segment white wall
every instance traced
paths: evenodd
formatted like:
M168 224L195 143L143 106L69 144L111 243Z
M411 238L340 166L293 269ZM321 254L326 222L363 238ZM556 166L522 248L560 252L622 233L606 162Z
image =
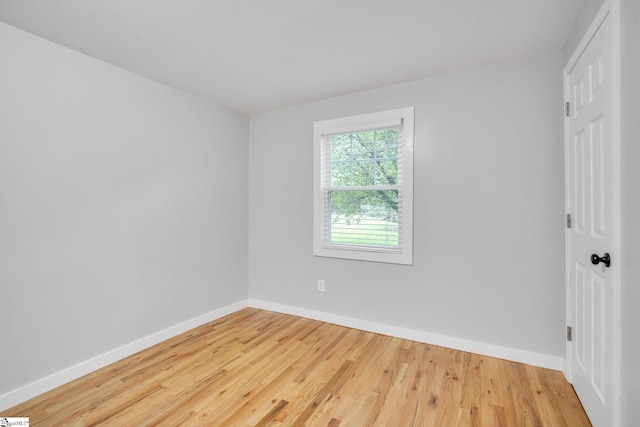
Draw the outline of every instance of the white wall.
M624 258L622 260L622 377L623 396L622 405L624 426L640 426L640 411L637 406L640 401L640 240L640 86L638 79L640 75L640 2L636 0L621 0L621 126L622 158L622 245Z
M546 354L564 358L564 292L562 55L559 51L521 61L461 72L251 116L250 132L249 215L251 243L249 249L249 298ZM313 121L415 105L415 225L414 266L402 266L321 258L312 256L312 127ZM316 292L316 279L326 279L326 293Z
M2 307L0 326L0 394L127 343L199 315L247 298L248 118L223 107L151 81L0 23L0 262L0 300Z

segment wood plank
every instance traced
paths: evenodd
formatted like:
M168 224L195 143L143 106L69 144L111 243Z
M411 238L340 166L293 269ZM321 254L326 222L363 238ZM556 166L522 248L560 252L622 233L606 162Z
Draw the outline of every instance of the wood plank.
M289 426L306 425L321 426L591 426L571 386L559 372L357 330L297 317L248 308L191 330L3 412L2 416L29 416L31 426L82 425Z

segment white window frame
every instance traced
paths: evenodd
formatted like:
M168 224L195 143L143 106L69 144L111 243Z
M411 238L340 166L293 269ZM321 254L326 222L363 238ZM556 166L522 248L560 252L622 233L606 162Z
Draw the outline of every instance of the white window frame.
M313 254L316 256L408 265L413 265L413 158L414 136L414 107L403 108L347 117L314 122L314 163L313 167L314 179L314 233L314 245ZM325 212L324 194L330 187L323 188L323 144L328 143L326 136L344 133L359 132L397 126L402 124L402 149L401 164L397 168L402 171L401 189L402 193L402 214L400 218L401 242L400 249L389 250L384 248L374 248L365 246L349 245L337 245L325 241L325 228L328 223L327 212Z

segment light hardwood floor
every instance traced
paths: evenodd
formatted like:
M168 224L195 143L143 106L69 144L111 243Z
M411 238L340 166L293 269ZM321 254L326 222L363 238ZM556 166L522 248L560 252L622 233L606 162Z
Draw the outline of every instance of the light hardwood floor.
M33 426L83 425L141 426L146 425L186 426L465 426L590 426L589 422L571 386L559 372L338 326L297 317L248 308L187 332L3 412L2 416L28 416Z

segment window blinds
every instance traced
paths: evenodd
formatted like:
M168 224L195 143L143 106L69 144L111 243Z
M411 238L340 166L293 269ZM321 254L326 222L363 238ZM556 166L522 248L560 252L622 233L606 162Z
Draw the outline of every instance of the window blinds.
M323 201L323 244L325 248L337 247L371 251L396 253L402 251L403 211L403 122L397 123L391 126L322 135L321 160L321 177Z

